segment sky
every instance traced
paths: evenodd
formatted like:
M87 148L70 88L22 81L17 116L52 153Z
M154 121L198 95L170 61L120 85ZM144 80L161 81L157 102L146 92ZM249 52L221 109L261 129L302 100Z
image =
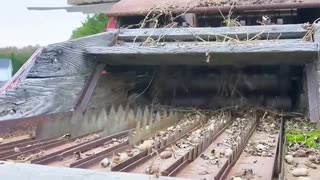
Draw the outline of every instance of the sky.
M82 25L80 23L86 19L86 15L79 13L69 13L64 10L52 11L31 11L26 8L28 7L63 6L67 5L67 0L0 0L0 47L14 46L21 47L29 45L39 45L44 46L50 44L67 40L71 37L72 30Z

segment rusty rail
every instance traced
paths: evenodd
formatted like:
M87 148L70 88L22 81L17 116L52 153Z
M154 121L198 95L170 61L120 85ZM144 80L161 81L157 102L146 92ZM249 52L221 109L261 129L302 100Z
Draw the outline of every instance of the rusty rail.
M281 120L279 136L277 144L277 154L274 171L274 175L277 176L283 171L281 169L282 167L284 151L284 147L286 143L285 130L285 122L286 122L284 118L282 116Z
M94 148L107 142L108 142L114 138L124 137L127 136L130 130L122 132L121 132L117 134L110 136L102 138L99 138L95 140L78 144L79 145L72 146L47 155L35 160L31 161L32 163L43 164L47 164L56 160L62 157L71 155L75 152L79 151L81 152Z
M146 161L156 156L156 154L151 154L147 151L144 151L140 153L139 156L133 157L134 161L132 160L123 163L126 163L122 165L121 164L120 168L116 167L113 169L111 170L118 171L116 170L123 172L128 172L133 168L138 166L142 164ZM183 138L188 134L196 129L197 129L201 126L198 126L186 132L182 133L175 138L172 135L173 139L169 138L168 139L157 144L153 147L158 151L156 152L160 153L173 144L177 141Z
M155 155L154 153L152 154L149 153L150 150L145 151L141 152L135 156L116 166L112 168L111 167L111 171L116 171L127 172L134 167L135 167L142 164L144 162L154 157ZM168 138L165 140L159 142L153 147L157 152L161 152L165 150L165 148L169 147L171 145L175 142L181 139L187 135L189 133L200 127L200 126L197 125L201 122L197 122L197 123L192 124L188 127L186 127L182 128L182 131L179 131L174 134L168 135Z
M21 155L30 154L37 152L39 152L42 150L53 148L67 143L75 141L77 138L81 138L89 135L92 133L88 134L75 138L67 139L69 138L59 138L52 140L49 139L49 141L38 144L31 145L30 147L26 147L21 149L19 149L16 153L14 149L9 152L7 151L1 153L3 153L0 157L2 160L13 159L14 159ZM83 144L78 144L81 145Z
M105 169L98 164L105 158L110 158L119 153L120 154L125 152L135 146L129 144L129 140L119 141L121 143L101 148L103 144L114 142L113 138L126 138L132 134L132 129L111 135L77 144L72 144L75 140L90 135L88 134L67 139L57 137L53 138L32 140L30 139L26 142L12 142L9 144L0 146L0 156L2 160L13 159L21 155L30 155L30 154L48 150L46 155L29 160L32 164L55 165L76 168L83 168L101 170ZM171 132L165 139L159 139L152 148L160 153L175 144L180 140L187 137L193 132L200 129L202 136L201 141L192 145L193 149L181 149L177 159L171 159L161 170L161 176L179 177L180 173L193 166L191 165L196 159L201 160L199 156L205 152L211 144L215 143L219 144L220 140L226 137L221 135L233 122L230 115L226 121L215 121L213 130L206 127L198 124L194 122L191 124L181 126L183 130ZM232 167L236 164L248 141L254 132L259 122L255 113L251 120L245 121L244 128L241 127L240 140L235 144L231 157L224 157L223 163L213 177L216 180L220 180L224 179L230 174ZM132 172L134 171L142 172L147 162L152 162L153 158L158 158L158 154L152 153L150 148L149 150L135 152L135 155L114 166L110 166L104 170L109 171ZM277 167L281 167L280 162L275 160L282 158L281 153L281 138L283 134L283 126L284 122L282 120L277 145L277 156L274 157L274 173L278 173ZM75 152L85 153L88 151L89 156L87 154L79 159L77 159L72 156ZM13 153L12 147L20 147L21 152L17 152ZM28 148L22 146L31 144ZM6 149L12 153L9 155ZM196 165L201 161L195 161ZM138 167L139 171L134 169ZM215 140L220 139L219 141Z
M46 146L51 144L55 144L59 142L64 142L65 140L66 139L52 138L51 139L43 140L39 140L38 142L32 143L23 143L16 146L11 146L7 147L2 150L0 150L0 157L5 158L8 156L8 157L12 157L16 154L20 154L19 155L22 153L16 152L14 150L14 148L18 148L20 152L29 152L29 150L33 150L37 149L41 147L46 147Z
M233 166L237 161L244 149L251 136L255 130L259 122L257 118L257 116L254 120L254 122L250 122L248 130L244 133L242 135L240 143L238 144L230 157L225 165L221 170L218 175L213 179L217 180L222 180L226 178L229 172Z
M226 124L219 125L221 126L219 127L214 129L213 131L209 132L208 136L202 141L194 148L190 151L184 156L179 159L171 166L165 170L163 172L164 175L171 176L175 176L175 174L189 163L196 159L198 157L202 154L204 150L208 148L210 144L214 142L218 136L226 130L233 122L231 119L229 119Z
M73 166L76 168L87 168L93 165L94 164L98 163L102 160L107 157L111 157L114 154L116 154L126 150L127 149L131 148L132 147L131 145L119 144L114 150L105 154L100 155L96 157L90 158L86 160L80 164Z
M68 166L71 167L79 167L83 164L92 160L98 158L115 150L120 148L121 147L128 147L125 145L128 145L128 141L126 141L122 143L115 146L113 146L102 151L86 158L80 160L72 163Z

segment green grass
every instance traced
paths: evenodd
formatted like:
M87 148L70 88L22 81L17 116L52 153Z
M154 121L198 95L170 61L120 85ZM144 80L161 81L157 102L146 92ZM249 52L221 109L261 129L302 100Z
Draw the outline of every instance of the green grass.
M295 144L299 144L304 145L309 148L320 148L320 133L318 130L314 130L307 132L308 131L297 130L293 130L291 131L286 133L286 135L287 141L289 145Z

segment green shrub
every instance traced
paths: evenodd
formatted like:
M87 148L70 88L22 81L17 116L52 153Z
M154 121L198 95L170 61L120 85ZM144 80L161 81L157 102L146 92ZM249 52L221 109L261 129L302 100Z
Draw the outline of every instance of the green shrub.
M96 15L89 17L91 16L87 16L87 18L83 23L82 21L82 26L78 28L73 31L71 39L74 39L91 35L96 34L103 32L106 27L108 23L108 19L105 14L96 14Z
M103 32L103 31L106 27L108 23L108 18L103 14L97 14L93 16L88 16L86 20L82 24L82 26L74 30L71 38L73 39L87 36ZM12 60L13 66L13 74L17 72L19 69L29 58L39 46L29 46L22 48L10 47L4 48L0 48L0 58L9 58ZM55 33L53 32L55 31L51 32L49 33Z
M19 49L15 47L0 48L0 58L8 58L12 60L13 68L13 74L15 74L19 69L31 56L38 47L39 49L39 46L26 46L28 47L21 48Z

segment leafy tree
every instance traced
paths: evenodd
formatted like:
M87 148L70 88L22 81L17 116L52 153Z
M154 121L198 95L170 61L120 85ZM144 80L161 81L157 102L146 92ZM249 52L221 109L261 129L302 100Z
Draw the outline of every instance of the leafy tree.
M22 48L12 47L0 48L0 59L3 58L8 58L12 60L13 68L13 74L17 72L21 66L25 63L34 52L35 50L39 48L39 46L27 46Z
M72 34L72 39L78 38L95 34L103 32L103 31L106 27L108 22L108 18L103 14L97 14L93 16L88 16L86 20L82 22L82 26L74 30ZM22 48L12 47L0 48L0 58L8 58L12 59L13 67L13 73L17 72L21 66L22 66L39 46L27 46Z
M103 32L106 27L108 23L108 19L105 14L97 14L93 16L87 16L87 18L83 23L82 21L82 26L78 28L73 31L71 39L73 39L87 36Z

